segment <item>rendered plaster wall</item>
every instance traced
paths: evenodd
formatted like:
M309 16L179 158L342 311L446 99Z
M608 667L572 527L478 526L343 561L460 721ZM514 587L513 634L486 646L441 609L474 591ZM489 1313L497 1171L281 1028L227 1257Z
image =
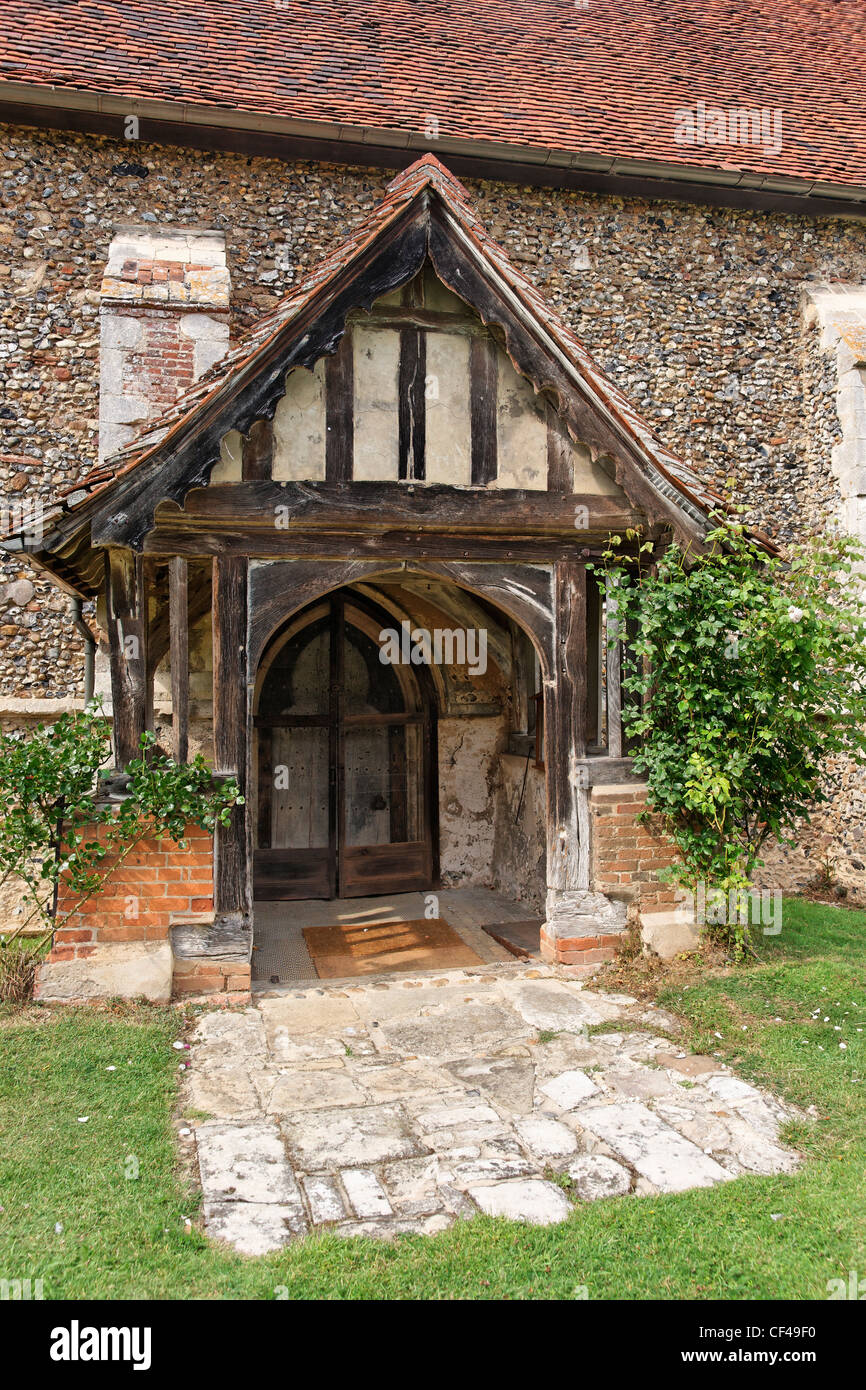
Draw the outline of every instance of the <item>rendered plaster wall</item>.
M494 847L494 804L500 752L507 738L507 721L504 715L476 718L443 718L439 720L438 745L440 836L440 872L445 886L490 886Z
M491 886L503 895L519 899L540 915L544 916L546 896L546 812L544 771L534 766L534 759L506 754L499 758L499 772L495 793L494 820L494 850L491 868Z

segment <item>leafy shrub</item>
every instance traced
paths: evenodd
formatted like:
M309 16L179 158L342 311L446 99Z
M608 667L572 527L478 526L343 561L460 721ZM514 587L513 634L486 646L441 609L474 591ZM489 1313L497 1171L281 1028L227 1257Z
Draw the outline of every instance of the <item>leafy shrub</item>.
M111 756L110 725L96 705L84 711L64 715L51 725L39 725L32 733L0 735L0 884L13 876L22 882L25 918L7 940L13 939L35 920L44 928L42 942L101 889L110 875L145 836L156 830L182 846L187 825L193 823L212 833L217 824L228 825L233 807L242 802L236 781L216 778L200 754L186 764L177 764L159 748L152 733L142 735L140 756L127 767L123 799L108 800L104 781Z
M863 551L851 538L829 535L810 539L792 548L787 559L766 553L739 523L724 519L708 536L705 549L697 554L673 543L658 556L645 540L632 558L621 553L615 537L606 555L606 570L617 589L620 629L629 634L623 679L625 733L634 746L635 766L648 782L648 812L657 815L678 849L681 862L670 872L674 880L693 891L700 883L727 894L743 895L770 836L790 844L795 824L828 796L823 781L829 759L841 755L866 763L866 620L860 580L853 573ZM739 951L744 950L748 933L736 914L727 931Z

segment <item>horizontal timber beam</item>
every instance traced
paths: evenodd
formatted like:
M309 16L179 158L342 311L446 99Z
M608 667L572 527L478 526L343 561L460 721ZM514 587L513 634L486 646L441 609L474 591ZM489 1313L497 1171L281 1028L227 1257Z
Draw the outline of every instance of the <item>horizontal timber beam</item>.
M607 533L592 535L582 532L572 541L556 537L513 539L505 536L441 535L419 532L388 531L377 534L320 531L246 535L226 534L202 529L181 533L158 529L148 537L144 553L161 556L182 555L189 559L224 554L244 555L255 558L365 558L386 559L398 562L411 559L462 560L519 560L531 563L544 563L560 558L594 559L602 556L607 544Z
M645 515L615 496L570 494L511 489L458 489L442 484L415 486L406 482L279 482L263 480L229 484L217 484L188 493L183 509L163 505L156 520L160 531L179 530L187 533L200 524L210 530L223 529L233 534L275 531L284 535L296 528L301 530L342 528L383 530L410 527L451 534L457 529L473 535L497 530L510 536L569 534L579 539L585 530L606 533L645 523Z

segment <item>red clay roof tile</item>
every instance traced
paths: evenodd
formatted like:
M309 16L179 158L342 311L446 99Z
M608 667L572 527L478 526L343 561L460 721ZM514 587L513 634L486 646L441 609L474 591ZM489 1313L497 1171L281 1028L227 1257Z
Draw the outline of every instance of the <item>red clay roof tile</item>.
M155 100L218 105L226 110L339 125L360 138L365 129L421 134L436 120L440 137L599 155L602 160L638 159L858 185L866 182L866 14L862 0L367 0L24 0L4 0L0 44L0 80ZM774 131L758 144L678 143L676 111L697 110L698 101L727 112L740 107L781 113L780 149Z

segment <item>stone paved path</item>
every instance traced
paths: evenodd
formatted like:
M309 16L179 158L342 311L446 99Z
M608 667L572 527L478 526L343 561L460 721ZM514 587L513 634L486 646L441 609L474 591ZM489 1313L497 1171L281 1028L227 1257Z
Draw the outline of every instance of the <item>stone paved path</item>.
M207 1231L247 1254L263 1254L313 1230L386 1237L402 1232L433 1233L479 1211L543 1225L562 1221L574 1208L551 1174L569 1175L573 1197L582 1201L634 1193L675 1192L729 1180L741 1174L790 1172L798 1157L778 1144L779 1125L796 1112L741 1080L714 1058L689 1055L677 1044L678 1025L669 1015L624 996L595 992L553 967L517 964L293 988L256 996L256 1005L242 1012L209 1011L197 1024L185 1084L185 1109L211 1117L197 1123L190 1141L196 1143Z

